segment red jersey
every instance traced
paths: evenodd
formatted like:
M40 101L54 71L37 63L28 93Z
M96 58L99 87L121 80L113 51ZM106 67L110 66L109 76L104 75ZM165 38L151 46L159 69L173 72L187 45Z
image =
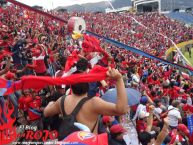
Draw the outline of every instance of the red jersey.
M170 132L171 139L170 144L174 144L177 139L180 143L181 142L185 139L179 134L177 134L177 130L175 129L173 130L171 131L173 132Z
M170 89L168 93L169 93L171 99L173 100L179 97L179 96L178 92L174 89Z
M137 120L136 123L136 127L138 132L142 132L146 130L147 126L146 122L143 120Z
M41 104L41 98L38 96L36 96L34 100L32 97L28 98L25 100L28 110L28 114L30 121L33 121L38 119L41 118L40 110Z
M46 67L44 60L45 55L44 57L44 55L40 55L40 56L36 58L37 57L33 57L34 65L36 65L35 69L34 69L36 73L45 73L47 68Z

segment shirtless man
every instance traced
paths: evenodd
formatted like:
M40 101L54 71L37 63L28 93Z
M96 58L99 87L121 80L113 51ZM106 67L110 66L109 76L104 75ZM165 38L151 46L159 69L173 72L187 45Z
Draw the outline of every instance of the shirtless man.
M85 125L91 130L92 130L94 126L99 115L118 116L127 113L128 107L128 103L127 96L122 76L118 71L119 70L109 68L108 72L107 70L107 75L109 79L111 79L116 80L117 96L117 100L116 104L110 103L105 101L100 98L96 97L92 97L94 98L88 100L82 107L76 117L77 121ZM67 96L66 97L64 103L64 109L67 114L69 114L73 111L75 107L82 98L87 97L88 87L88 83L82 83L80 84L73 85L71 86L72 90L72 94ZM61 113L60 103L61 99L60 97L56 102L50 102L46 108L44 110L44 116L47 117L53 116ZM98 134L98 123L94 129L94 133Z

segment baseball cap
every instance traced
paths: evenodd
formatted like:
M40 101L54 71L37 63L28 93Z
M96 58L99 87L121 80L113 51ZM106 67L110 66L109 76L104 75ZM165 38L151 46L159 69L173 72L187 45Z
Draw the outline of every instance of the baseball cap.
M190 133L187 127L183 124L179 124L177 127L178 130L184 132L186 136L189 136L189 132Z
M140 103L145 105L148 101L148 98L146 96L142 96L140 100Z
M110 122L111 117L109 116L103 116L102 121L105 125L107 123Z
M119 124L115 124L117 125L113 125L110 129L111 134L123 133L127 132L126 129L125 129Z

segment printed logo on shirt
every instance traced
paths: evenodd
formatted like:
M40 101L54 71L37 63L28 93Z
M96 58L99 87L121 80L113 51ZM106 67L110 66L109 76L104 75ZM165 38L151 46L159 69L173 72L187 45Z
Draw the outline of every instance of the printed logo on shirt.
M95 136L91 133L83 132L79 132L78 134L78 138L82 140L93 138Z

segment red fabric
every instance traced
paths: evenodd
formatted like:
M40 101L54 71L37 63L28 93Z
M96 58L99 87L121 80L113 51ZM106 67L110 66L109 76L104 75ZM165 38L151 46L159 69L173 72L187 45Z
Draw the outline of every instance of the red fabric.
M188 111L192 113L193 113L193 106L191 106L187 104L186 104L182 107L183 111Z
M7 88L7 80L6 80L2 78L0 78L0 88Z
M185 93L183 96L182 94L182 99L187 100L187 96L188 97Z
M108 137L106 133L98 135L93 134L91 133L80 131L79 132L75 132L70 135L66 138L65 137L64 142L69 142L73 143L73 142L86 144L91 145L108 145Z
M171 140L169 144L172 144L176 141L177 137L180 142L181 142L183 138L181 135L177 134L177 130L175 129L173 130L172 130L171 134L170 132Z
M18 103L18 107L20 110L24 110L25 98L24 96L23 96L19 98Z
M79 59L77 52L78 51L73 51L72 53L68 58L65 65L65 72L68 72L71 68Z
M172 100L178 98L179 96L178 92L174 89L170 89L168 92Z
M41 59L37 60L34 60L33 64L34 63L33 67L34 65L34 69L36 73L45 73L46 71L46 66L44 60L45 59Z
M4 95L9 95L13 93L18 90L21 90L22 88L22 81L17 81L13 83L12 83L11 87L7 89L7 90Z
M27 111L29 107L28 103L29 104L32 100L32 97L30 96L26 96L28 97L25 97L24 101L23 99L24 105L24 110Z
M181 88L176 86L172 87L177 91L180 91Z
M49 85L55 85L70 84L74 84L84 82L93 82L103 80L106 78L106 73L107 69L105 68L99 67L101 68L94 68L90 73L86 74L73 74L73 75L62 78L57 78L45 77L27 76L22 77L21 79L23 83L23 89L34 88L32 89L39 90ZM100 74L99 72L98 70L100 70Z
M189 136L190 133L187 127L188 126L186 126L183 124L179 124L177 128L179 130L185 133L186 136Z
M109 123L111 119L111 117L109 116L103 116L102 121L104 124Z
M36 65L34 64L27 64L26 66L32 69L34 69L39 66Z
M85 40L82 44L83 51L86 52L93 52L94 48L91 43Z
M89 52L99 52L103 54L104 56L108 58L109 56L109 54L103 50L100 46L100 41L96 38L92 36L86 35L85 33L84 38L84 42L82 44L83 51L88 53Z
M95 66L89 73L81 74L75 74L65 77L61 78L59 77L55 78L44 76L40 77L36 76L23 76L21 79L21 81L18 81L12 84L13 85L9 88L5 94L6 95L12 94L14 92L18 90L33 89L38 91L47 86L52 85L73 84L87 82L94 82L104 80L106 77L107 68L102 67L98 66ZM2 88L6 86L7 85L7 81L6 80L1 78L0 84L2 84Z
M138 132L142 132L146 130L147 126L146 122L143 120L137 120L136 123L136 127Z
M41 50L34 48L32 50L31 48L32 55L36 57L37 57L41 54Z

